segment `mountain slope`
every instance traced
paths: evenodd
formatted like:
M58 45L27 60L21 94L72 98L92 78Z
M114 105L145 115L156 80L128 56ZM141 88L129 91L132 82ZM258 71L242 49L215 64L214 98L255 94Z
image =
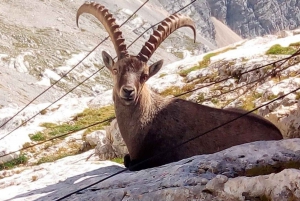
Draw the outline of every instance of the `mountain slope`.
M1 81L0 94L5 94L0 96L0 107L14 103L20 105L25 105L45 89L60 78L73 67L91 50L101 41L106 37L106 32L101 24L93 17L85 14L80 18L79 23L80 28L76 27L75 18L77 10L83 1L60 0L44 1L14 0L16 1L0 1L0 71L5 78ZM100 73L94 74L102 67L101 52L104 49L109 52L114 56L114 48L109 40L105 42L79 66L59 82L55 88L57 94L53 90L47 95L42 97L35 102L53 101L63 93L68 91L93 74L95 75L79 87L72 91L71 95L78 96L83 96L95 95L104 90L110 88L110 79L105 69ZM155 17L151 14L152 5L147 5L125 25L121 28L127 41L128 45L135 39L145 30L158 21L163 19L167 16L163 11ZM104 0L100 2L109 8L114 15L119 23L123 22L144 2L138 1L132 1L120 2L119 6L111 4L109 1ZM165 51L165 47L172 45L176 45L182 47L191 45L197 49L198 46L201 51L201 43L193 44L191 39L187 44L187 40L173 40L169 39L156 52L151 59L151 62L163 58L165 63L169 63L180 59L173 54ZM144 43L148 38L152 30L150 29L147 33L129 48L129 52L133 54L138 53ZM191 35L191 31L187 29L182 29L172 35L173 38L183 38L179 36ZM20 73L30 75L25 75L23 79L16 80ZM13 83L7 83L10 79ZM141 14L144 18L139 17Z
M228 27L214 17L211 18L211 19L214 25L215 31L215 39L218 47L223 47L240 41L243 40L243 39Z
M126 172L92 189L86 190L74 195L69 200L78 199L85 200L107 198L132 198L143 199L145 195L154 200L158 200L171 195L181 200L202 194L210 200L217 199L224 195L223 190L225 185L233 185L234 196L233 200L246 197L251 199L251 189L255 189L255 196L278 198L281 201L287 194L289 198L299 196L295 187L299 182L299 150L299 139L290 139L277 142L258 142L234 147L212 155L197 156L164 166L132 173ZM147 82L153 90L165 96L173 96L197 88L199 89L183 97L197 103L213 107L226 108L236 107L251 110L293 90L300 87L300 56L298 55L281 66L268 64L281 59L287 57L300 48L300 39L299 30L286 32L287 37L272 35L246 40L203 54L195 56L188 55L185 59L163 66L162 70ZM74 156L69 156L71 147L66 146L70 144L76 148L88 142L82 130L62 139L47 143L22 151L21 155L25 154L30 160L10 170L0 170L0 199L25 200L52 200L92 183L123 169L123 166L107 161L100 161L94 156L86 163L86 159L93 151ZM103 106L112 104L112 93L110 89L104 93L100 92L98 96L83 97L63 100L47 110L42 110L48 103L34 104L29 107L1 130L0 137L31 117L34 113L38 113L37 117L28 122L15 132L0 142L0 153L5 154L36 143L42 141L43 134L49 134L49 129L55 130L54 137L63 134L70 130L78 129L78 119L88 112L83 111L88 108L100 111ZM259 109L257 113L267 118L279 127L286 138L299 138L300 114L300 92L298 91ZM0 111L0 123L5 121L21 108L3 107ZM0 157L3 162L10 160L14 157L19 158L18 152L7 157ZM259 188L252 188L263 181L269 184ZM281 70L278 74L272 75L273 70ZM294 168L278 173L277 171L286 168ZM249 193L245 194L243 189L249 189ZM94 131L94 136L102 132ZM180 193L179 188L188 194ZM247 177L235 177L242 174ZM189 193L196 189L196 194ZM53 157L56 152L61 155ZM93 120L100 118L92 116ZM284 178L284 182L277 182ZM247 72L256 68L255 71ZM236 179L236 183L231 182Z

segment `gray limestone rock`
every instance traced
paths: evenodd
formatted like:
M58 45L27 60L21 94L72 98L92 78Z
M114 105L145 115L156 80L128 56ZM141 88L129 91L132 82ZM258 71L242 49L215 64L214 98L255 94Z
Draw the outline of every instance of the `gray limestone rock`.
M264 197L273 200L288 200L292 198L296 200L300 199L299 185L300 171L300 139L290 139L288 140L261 142L255 142L237 146L231 148L214 154L197 156L159 167L135 172L125 172L120 174L79 193L73 195L65 200L174 200L253 200ZM70 186L65 192L54 192L38 200L44 200L60 196L76 189L75 187ZM85 184L90 184L116 172L109 172L109 174L87 180ZM82 181L78 187L84 186Z
M279 31L285 29L296 29L300 24L300 2L293 0L287 0L283 1L279 0L234 0L230 1L224 0L209 0L207 2L211 10L211 15L215 17L233 29L236 33L245 38L259 36L267 34L271 34Z

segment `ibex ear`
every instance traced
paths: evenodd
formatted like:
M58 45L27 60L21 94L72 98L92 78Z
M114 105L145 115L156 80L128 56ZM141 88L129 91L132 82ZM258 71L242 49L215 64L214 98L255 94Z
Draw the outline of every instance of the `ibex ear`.
M114 61L110 55L105 51L102 51L102 58L105 65L111 72L112 70L113 65L114 67Z
M149 77L153 76L154 75L160 70L163 64L163 60L159 60L161 61L156 62L149 67Z

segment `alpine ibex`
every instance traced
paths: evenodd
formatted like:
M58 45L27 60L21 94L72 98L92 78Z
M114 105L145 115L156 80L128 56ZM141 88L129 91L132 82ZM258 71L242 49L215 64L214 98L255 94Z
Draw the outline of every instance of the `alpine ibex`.
M262 140L278 140L282 139L281 133L276 126L263 118L253 114L244 116L233 122L221 127L178 148L161 156L152 159L134 168L130 168L135 164L160 153L174 146L242 115L247 111L239 110L227 110L219 109L197 104L186 100L175 98L165 98L150 90L145 83L149 78L157 73L161 68L163 64L163 59L149 66L148 67L147 62L158 47L170 34L179 28L184 27L190 27L193 31L195 39L196 33L194 22L190 18L177 14L172 15L164 20L153 33L143 47L137 56L133 56L128 53L124 39L120 30L113 17L104 6L97 3L85 3L78 10L76 20L78 26L78 17L83 13L88 13L93 15L103 24L113 43L117 54L118 60L115 62L109 54L104 51L102 53L103 61L112 74L114 84L113 93L113 97L116 116L121 134L129 150L129 155L125 156L125 166L132 170L136 170L158 166L196 155L213 153L237 145L250 142Z

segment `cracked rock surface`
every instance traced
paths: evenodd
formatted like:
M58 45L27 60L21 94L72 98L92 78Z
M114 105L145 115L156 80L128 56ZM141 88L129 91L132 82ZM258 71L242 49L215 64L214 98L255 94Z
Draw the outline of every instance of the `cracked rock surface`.
M259 200L264 197L273 200L300 200L299 187L300 183L300 139L289 139L280 141L256 142L236 146L214 154L197 156L159 167L135 172L127 171L71 196L65 200L189 200L195 199L206 200ZM62 159L54 163L57 171L47 172L47 164L35 167L34 171L29 169L13 176L2 179L0 185L0 196L5 195L5 199L20 200L53 200L100 180L123 169L123 167L104 162L96 164L92 159L85 163L79 159L87 156L88 152L81 155ZM37 180L27 184L20 182L28 179L32 179L32 175L40 175ZM64 168L57 172L62 164ZM44 178L41 174L47 174ZM13 185L16 181L19 185Z

